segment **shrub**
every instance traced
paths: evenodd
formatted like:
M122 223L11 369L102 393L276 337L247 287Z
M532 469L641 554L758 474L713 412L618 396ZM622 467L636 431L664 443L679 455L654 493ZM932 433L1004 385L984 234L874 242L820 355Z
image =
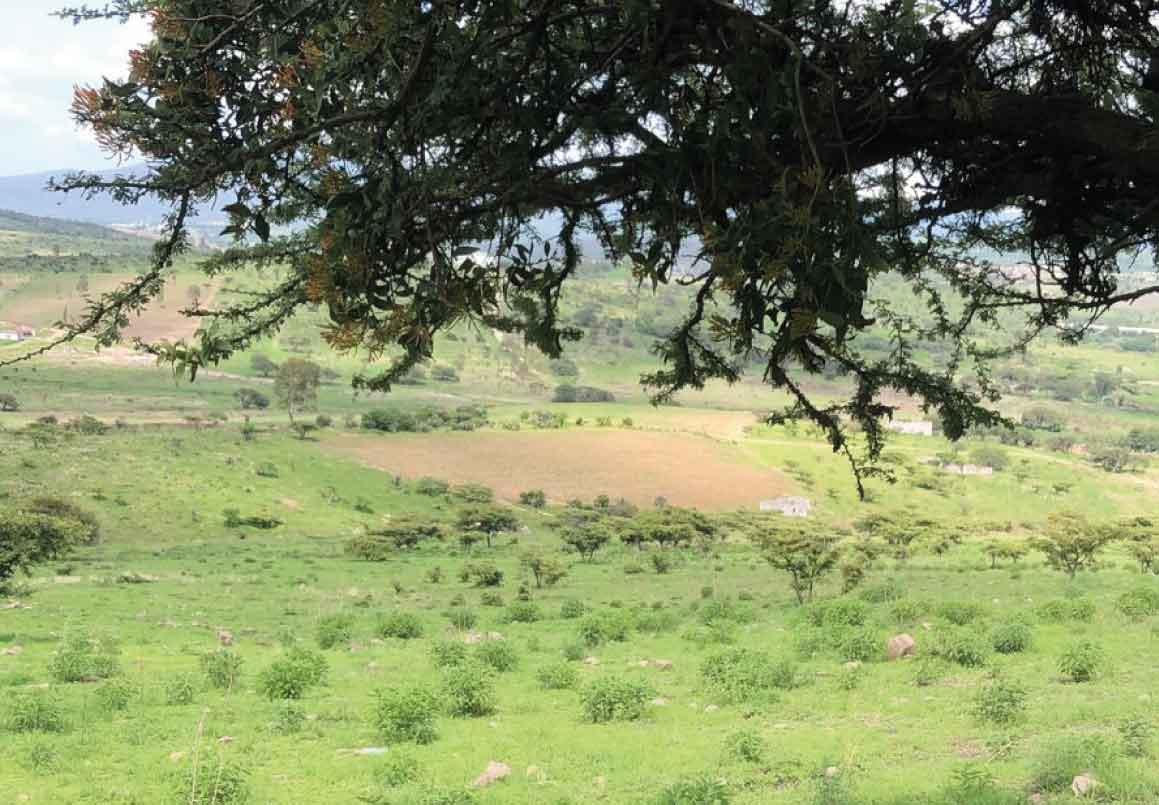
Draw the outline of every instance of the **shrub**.
M433 643L430 648L430 654L435 667L444 668L460 664L467 660L468 656L467 645L457 640L442 640Z
M451 610L448 614L448 618L452 626L461 631L467 631L473 628L477 622L477 614L472 610L461 607Z
M533 508L544 508L546 505L546 496L544 491L540 489L534 489L525 491L520 493L519 500L521 504Z
M509 606L505 614L505 619L507 622L528 623L532 623L541 619L541 613L539 607L531 601L516 601Z
M124 678L112 678L105 681L94 690L94 698L101 709L111 712L117 712L125 710L138 691L137 687Z
M904 597L904 592L899 583L891 578L880 583L863 588L859 594L860 599L871 604L878 604L898 601Z
M354 537L346 543L345 550L348 555L369 561L386 561L399 551L412 549L429 540L439 540L443 538L443 530L440 524L413 517L404 516L396 519L385 526L365 532Z
M276 705L275 713L269 728L276 733L286 735L298 734L306 722L306 715L301 708L289 700L283 700Z
M1128 717L1121 722L1119 729L1124 753L1129 757L1141 758L1149 755L1149 742L1153 728L1151 723L1148 719L1137 715Z
M655 800L656 805L728 805L730 801L727 784L723 781L706 775L700 775L682 779L667 787Z
M89 529L84 523L74 520L26 511L0 510L0 573L0 588L18 571L27 572L34 565L60 558L78 545L89 540Z
M503 607L505 604L503 596L498 591L486 591L480 594L480 603L482 606L495 607Z
M943 603L938 609L938 614L944 619L957 626L965 626L982 618L985 614L985 608L974 602L951 601Z
M55 518L77 526L76 538L79 543L91 545L100 542L100 525L96 516L91 512L65 499L54 496L39 496L21 505L21 511Z
M269 398L261 392L254 389L243 388L237 390L234 395L238 402L239 406L242 410L263 410L268 408L270 404Z
M220 754L210 755L203 754L180 774L175 785L174 800L182 805L236 805L247 802L250 797L248 784L249 774L248 769Z
M200 659L202 669L213 687L221 689L230 689L236 687L241 672L242 658L234 652L225 648L220 648L203 654Z
M167 705L178 706L191 704L195 698L197 686L195 678L191 674L183 673L174 676L167 680L165 686L165 701Z
M724 753L727 757L740 761L752 763L760 762L765 752L765 742L757 731L750 729L742 729L728 735L724 742Z
M414 491L418 494L433 497L440 497L446 495L450 488L450 484L443 480L430 477L422 477L415 482Z
M880 658L883 648L882 640L875 630L863 627L848 629L842 629L834 631L835 647L840 658L845 661L867 662Z
M464 503L479 504L488 504L494 502L495 494L491 488L481 484L473 483L465 483L451 488L450 493L452 497Z
M1030 629L1026 624L1015 622L1000 625L991 632L991 642L995 651L1004 654L1020 653L1030 646L1032 634Z
M479 717L492 714L496 707L492 674L489 667L477 661L469 661L443 670L442 692L449 714L456 717Z
M924 610L921 604L915 601L907 599L899 599L892 603L889 609L889 616L894 623L899 624L910 624L916 622Z
M1025 688L1015 682L1000 677L996 677L988 684L979 690L974 703L974 712L978 719L984 722L1002 725L1008 725L1023 718L1026 704L1027 692Z
M913 683L919 687L927 687L936 683L944 676L945 666L942 660L935 656L920 656L914 664Z
M1069 620L1088 622L1093 619L1096 609L1094 603L1084 598L1076 598L1072 599L1055 599L1046 602L1038 608L1037 613L1040 619L1047 622L1063 622Z
M985 664L989 651L989 643L976 633L967 629L945 630L935 641L932 651L935 655L965 667L977 667Z
M564 619L576 619L582 617L586 611L584 605L581 601L574 599L568 599L562 602L560 609L560 617Z
M260 674L258 680L258 690L270 700L285 699L300 699L306 691L322 682L328 670L328 663L323 655L300 647L293 647Z
M644 713L648 702L653 695L652 691L647 685L618 676L605 676L595 680L582 689L580 695L585 719L592 723L604 723L612 721L629 721L639 719Z
M1123 593L1117 600L1115 606L1118 611L1132 620L1140 621L1159 612L1159 590L1148 587L1142 587Z
M445 365L437 365L431 369L431 377L434 381L457 383L460 379L458 373L453 367Z
M396 788L416 781L419 776L419 765L417 759L408 752L399 751L388 754L382 765L377 771L376 778L379 784L387 788ZM381 802L377 798L374 803Z
M707 657L701 664L701 676L708 690L722 701L727 703L750 702L762 697L768 697L776 686L777 678L769 658L766 654L749 649L739 648L721 651Z
M546 690L558 690L574 688L578 679L578 672L573 664L568 662L559 662L539 668L536 677L541 687Z
M1091 736L1066 736L1049 742L1041 748L1034 759L1030 784L1034 790L1053 793L1070 792L1073 778L1080 770L1092 770L1102 779L1101 771L1116 763L1117 748L1101 737Z
M816 626L826 626L835 627L864 625L869 619L871 612L868 606L864 602L853 599L842 598L819 602L808 607L805 614L807 622Z
M316 639L320 648L324 650L331 649L341 644L349 643L353 636L353 629L354 621L351 616L339 613L324 617L318 622Z
M267 461L258 463L255 467L255 474L261 477L277 479L279 476L279 471L277 467L274 463Z
M12 692L8 699L7 728L14 732L63 732L65 728L64 711L59 699L50 690L49 691Z
M106 636L95 637L82 633L75 633L66 637L50 662L49 671L53 678L61 682L78 682L102 680L120 674L119 648L113 640Z
M415 686L387 688L378 694L374 718L375 726L388 743L406 743L429 744L438 737L435 725L439 704L438 694L423 686Z
M562 649L561 652L566 660L574 662L584 659L587 653L587 648L583 643L577 642L567 643Z
M379 621L377 631L382 638L395 638L403 640L407 640L420 638L423 633L422 623L414 613L402 611L397 611L383 615Z
M1089 641L1080 641L1070 645L1059 658L1058 667L1061 673L1071 681L1077 683L1087 682L1093 679L1102 660L1102 652L1098 647Z
M507 640L488 640L478 644L475 650L475 656L480 662L494 670L502 673L514 670L518 664L518 656L514 648Z
M504 574L494 562L474 562L465 564L459 575L461 581L473 583L477 587L497 587L502 585Z

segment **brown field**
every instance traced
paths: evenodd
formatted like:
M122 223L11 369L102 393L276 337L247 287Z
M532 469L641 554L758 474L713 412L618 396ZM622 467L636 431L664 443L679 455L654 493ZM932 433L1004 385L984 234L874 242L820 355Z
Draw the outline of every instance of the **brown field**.
M327 441L327 447L376 467L408 477L433 476L456 483L473 482L487 484L503 499L516 500L522 490L542 488L554 503L577 498L589 500L600 494L626 498L640 505L650 505L661 495L673 504L710 509L754 508L761 499L791 492L792 482L780 473L748 465L738 449L695 434L640 431L574 429L558 431L404 434L373 436L343 434Z

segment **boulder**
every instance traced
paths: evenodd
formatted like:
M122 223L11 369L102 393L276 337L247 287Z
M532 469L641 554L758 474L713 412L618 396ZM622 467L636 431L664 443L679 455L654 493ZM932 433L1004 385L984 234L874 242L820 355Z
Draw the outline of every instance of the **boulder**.
M505 763L494 761L490 761L484 771L476 778L472 784L475 787L486 787L509 776L511 772L510 766Z
M652 661L653 666L660 670L667 671L673 669L674 665L673 661L665 659L656 659Z
M589 656L583 660L583 664L591 666L595 666L601 664L598 658L594 656Z
M217 637L221 646L230 646L234 644L234 635L230 630L218 630Z
M912 636L908 634L899 634L889 639L887 646L887 655L889 660L897 660L903 657L913 655L916 646L916 642Z
M1094 778L1086 774L1074 776L1072 783L1072 791L1076 797L1086 797L1092 793L1097 784Z

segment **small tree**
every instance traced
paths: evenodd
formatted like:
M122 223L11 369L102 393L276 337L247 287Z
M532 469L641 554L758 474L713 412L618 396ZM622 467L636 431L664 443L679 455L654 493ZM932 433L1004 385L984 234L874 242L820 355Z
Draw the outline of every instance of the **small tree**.
M775 568L789 574L791 586L800 604L812 601L816 582L836 567L841 555L836 537L819 533L807 528L797 528L757 536L756 541L766 561Z
M267 356L261 353L256 353L251 356L250 365L252 370L262 377L270 377L278 370L278 366Z
M1159 561L1159 541L1155 540L1144 542L1138 542L1132 543L1129 547L1129 551L1132 556L1139 564L1140 568L1140 572L1145 574L1155 572Z
M566 526L561 530L561 539L566 548L580 554L581 558L586 561L593 561L595 554L611 540L611 531L607 524L600 519L586 524Z
M480 534L486 541L488 547L492 547L492 541L498 534L513 532L520 528L520 522L513 512L506 508L494 505L480 505L466 508L460 512L457 523L458 527L465 533L473 533Z
M534 577L537 588L552 587L568 574L566 566L559 558L545 555L538 551L527 551L521 557L520 561L522 566L528 570Z
M1114 538L1110 532L1094 527L1081 515L1070 513L1056 513L1048 517L1046 535L1033 540L1033 547L1044 553L1048 566L1066 573L1071 580L1080 570L1088 570L1097 566L1098 553Z
M0 510L0 588L18 571L29 572L32 566L58 558L88 539L88 530L85 525L76 520L23 510Z
M290 358L279 368L275 380L275 392L280 403L286 409L292 424L295 411L314 406L317 401L317 393L320 380L320 367L313 362L297 358Z

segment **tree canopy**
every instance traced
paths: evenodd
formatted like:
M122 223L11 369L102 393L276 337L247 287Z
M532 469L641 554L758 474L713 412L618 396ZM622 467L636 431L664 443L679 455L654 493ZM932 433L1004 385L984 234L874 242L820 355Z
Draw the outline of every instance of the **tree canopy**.
M357 385L383 390L432 353L436 334L466 318L522 336L552 357L577 335L557 315L561 290L577 271L583 238L594 239L612 259L629 259L641 284L684 283L696 289L687 317L657 349L661 367L646 379L660 399L715 378L735 381L756 356L768 383L792 395L791 415L814 419L857 468L873 466L894 390L914 396L938 414L949 437L998 420L984 361L998 349L1017 349L1049 327L1075 338L1108 306L1159 290L1156 286L1122 287L1122 265L1151 254L1159 223L1154 187L1159 175L1159 12L1151 0L954 0L804 3L787 0L455 0L392 4L379 0L111 0L109 7L61 12L72 19L148 14L153 39L130 54L127 77L76 91L74 115L111 154L144 157L151 172L127 178L78 173L58 181L61 190L108 194L128 204L146 195L169 201L173 211L149 272L94 301L64 332L112 344L133 314L159 294L199 203L222 198L238 243L205 263L215 275L250 264L286 266L280 284L230 304L187 310L204 321L193 343L142 345L193 374L279 328L300 306L321 305L329 312L328 343L394 359L380 376L355 378ZM918 318L873 298L873 281L889 273L901 278L929 308ZM851 379L851 395L835 402L812 400L801 380L827 366ZM1007 310L1023 311L1022 326L999 346L979 338ZM913 355L919 340L944 340L951 348L943 366L926 366ZM857 338L873 325L893 334L887 354L869 356ZM867 457L853 450L845 432L851 420L866 433ZM1017 268L987 258L996 253L1015 256ZM539 236L545 219L559 231Z

